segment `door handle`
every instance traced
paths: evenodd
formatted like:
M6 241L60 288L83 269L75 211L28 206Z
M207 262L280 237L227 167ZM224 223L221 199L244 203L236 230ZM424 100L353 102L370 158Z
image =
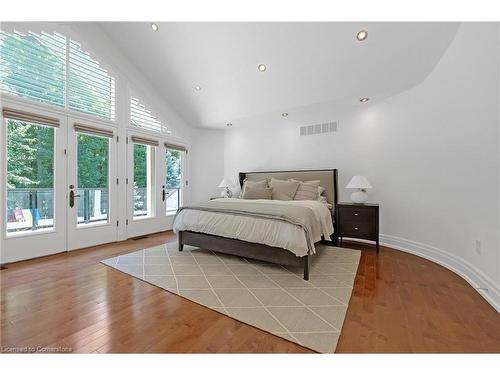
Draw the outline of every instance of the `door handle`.
M75 197L79 197L81 196L76 194L75 195L74 190L70 190L69 197L69 204L70 208L73 208L74 206Z
M165 185L163 185L162 188L163 189L162 192L162 201L165 201L166 197Z

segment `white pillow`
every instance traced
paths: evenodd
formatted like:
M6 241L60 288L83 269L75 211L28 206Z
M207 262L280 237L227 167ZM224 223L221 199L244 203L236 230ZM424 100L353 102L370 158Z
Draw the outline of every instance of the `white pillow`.
M294 199L295 200L317 200L319 195L319 188L320 180L315 180L313 181L299 182L299 186L295 194Z
M250 181L246 179L245 178L240 196L241 197L244 195L245 189L248 185L249 188L259 188L261 189L268 188L268 183L267 179L259 181Z
M282 200L286 201L293 200L299 185L299 181L284 180L280 180L272 178L269 183L269 187L273 188L272 195L272 200Z
M242 195L241 196L242 199L271 199L272 197L272 188L258 188L252 187L249 185L247 185Z

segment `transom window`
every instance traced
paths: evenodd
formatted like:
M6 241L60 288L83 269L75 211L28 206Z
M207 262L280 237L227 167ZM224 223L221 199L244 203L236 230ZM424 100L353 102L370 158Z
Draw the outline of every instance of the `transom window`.
M66 61L66 37L56 33L50 34L43 32L38 34L31 32L25 34L15 31L11 34L0 30L0 91L6 93L50 104L65 107Z
M160 120L142 103L135 97L131 97L130 101L131 121L132 126L155 132L163 132L163 126Z
M101 64L92 58L88 52L84 51L79 43L57 33L50 34L45 32L37 33L32 32L22 33L17 31L11 32L0 31L0 92L70 109L111 121L115 121L115 80Z
M107 70L103 69L97 61L92 59L88 53L82 50L81 45L70 39L69 58L69 107L70 109L82 112L112 121L115 119L115 79L108 74Z

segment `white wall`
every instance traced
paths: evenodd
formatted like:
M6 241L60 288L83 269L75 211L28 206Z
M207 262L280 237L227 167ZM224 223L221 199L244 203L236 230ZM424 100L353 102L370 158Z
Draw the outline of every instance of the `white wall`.
M192 135L191 147L189 151L191 162L191 202L197 202L207 200L211 198L220 196L221 189L217 187L224 176L224 136L223 131L215 130L193 130Z
M500 310L500 258L499 217L500 183L498 106L499 100L499 36L497 24L463 24L439 64L423 83L410 90L380 102L374 100L349 112L333 111L325 114L324 120L339 120L339 132L329 136L299 137L299 123L294 123L291 115L286 121L256 122L251 127L233 128L225 132L225 174L235 179L239 170L255 170L315 168L338 168L340 174L341 200L347 200L349 193L343 188L354 173L365 175L374 187L370 193L370 201L380 202L382 242L416 253L445 265L466 278L473 286L489 288L488 292L480 292ZM475 240L481 240L481 253L475 251Z

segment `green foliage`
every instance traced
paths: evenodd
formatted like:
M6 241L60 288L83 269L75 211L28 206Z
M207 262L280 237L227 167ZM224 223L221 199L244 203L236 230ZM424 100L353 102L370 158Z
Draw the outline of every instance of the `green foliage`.
M101 137L84 134L78 134L77 137L78 163L78 188L106 188L108 185L108 165L109 143L108 138Z
M177 188L181 187L181 152L177 150L167 149L166 154L166 169L167 167L166 176L166 187L169 189Z
M134 156L134 186L137 188L143 188L147 187L147 148L148 146L140 144L133 144Z
M54 128L36 125L18 121L8 120L7 155L7 186L9 189L16 188L53 188L53 183L54 167L53 163L54 135Z
M53 160L54 140L54 128L31 124L18 121L8 120L7 155L8 164L7 173L7 185L9 189L18 188L52 188L54 172ZM78 168L78 180L77 187L82 188L108 188L108 170L109 142L107 138L83 134L77 134Z

